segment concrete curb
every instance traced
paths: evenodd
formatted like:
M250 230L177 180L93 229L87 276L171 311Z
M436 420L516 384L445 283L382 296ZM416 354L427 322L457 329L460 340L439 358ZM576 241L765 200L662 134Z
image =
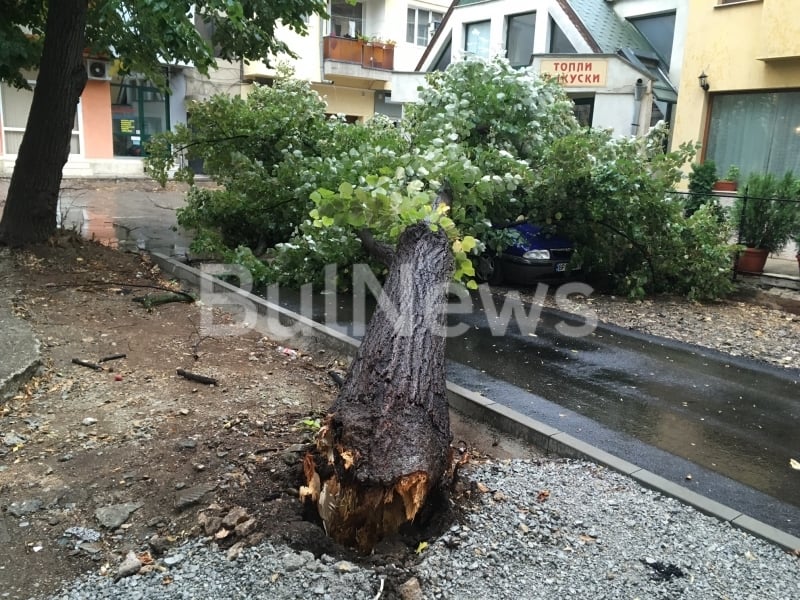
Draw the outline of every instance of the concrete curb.
M687 504L702 512L791 551L800 550L800 538L796 537L644 469L496 402L482 395L447 381L448 398L451 408L510 435L517 437L538 447L548 453L564 457L587 459L632 477L643 485ZM162 254L152 253L153 258L163 271L181 280L214 293L226 294L255 304L259 315L270 319L280 318L285 327L286 321L298 324L298 335L290 339L297 345L309 347L315 344L320 344L351 357L361 342L267 301ZM266 329L260 331L269 332L269 322Z
M41 365L40 344L29 324L22 319L13 315L5 302L0 302L0 329L3 333L0 339L0 357L4 357L0 362L0 405L12 397L36 372Z

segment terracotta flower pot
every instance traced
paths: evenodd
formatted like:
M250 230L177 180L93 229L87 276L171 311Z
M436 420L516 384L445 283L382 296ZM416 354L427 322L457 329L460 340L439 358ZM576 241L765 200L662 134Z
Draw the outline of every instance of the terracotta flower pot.
M730 180L717 180L713 186L713 190L716 191L733 192L737 190L737 182Z
M740 272L759 274L763 272L765 264L769 254L768 250L757 248L745 248L738 257L736 264L736 270Z

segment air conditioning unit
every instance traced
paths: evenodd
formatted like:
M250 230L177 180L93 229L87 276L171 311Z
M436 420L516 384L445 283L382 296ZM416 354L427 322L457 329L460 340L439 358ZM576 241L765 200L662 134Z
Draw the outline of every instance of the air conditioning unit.
M88 59L86 62L87 75L90 80L102 80L106 81L110 80L109 69L110 66L108 62L102 60Z

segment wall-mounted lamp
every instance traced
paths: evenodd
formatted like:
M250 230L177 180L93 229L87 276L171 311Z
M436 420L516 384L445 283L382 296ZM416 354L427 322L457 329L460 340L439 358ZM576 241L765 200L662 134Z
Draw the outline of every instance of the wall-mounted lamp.
M636 80L634 88L634 100L641 101L643 98L647 87L642 78Z
M706 75L704 71L702 71L700 75L698 77L700 87L705 91L709 90L708 76Z

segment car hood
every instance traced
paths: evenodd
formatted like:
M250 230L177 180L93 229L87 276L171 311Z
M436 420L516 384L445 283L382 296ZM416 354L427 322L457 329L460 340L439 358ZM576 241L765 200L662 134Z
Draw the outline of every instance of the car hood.
M551 250L571 250L573 246L573 242L567 238L551 233L536 225L525 223L512 226L522 237L517 242L505 250L506 253L520 256L528 251L544 249Z

